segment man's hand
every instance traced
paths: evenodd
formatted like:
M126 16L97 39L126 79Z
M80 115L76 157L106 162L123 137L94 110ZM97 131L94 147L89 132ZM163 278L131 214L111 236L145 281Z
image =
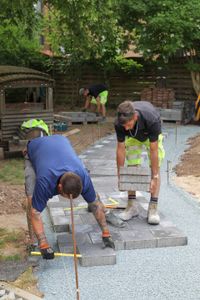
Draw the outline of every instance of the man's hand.
M49 246L46 248L40 248L41 256L42 254L43 259L49 260L50 259L54 259L54 253L53 249Z
M104 248L107 247L111 247L109 248L115 249L115 246L111 236L109 232L110 231L104 231L102 234L102 239L104 244Z
M111 249L115 249L115 246L111 236L109 237L102 237L105 249L107 247L113 248Z

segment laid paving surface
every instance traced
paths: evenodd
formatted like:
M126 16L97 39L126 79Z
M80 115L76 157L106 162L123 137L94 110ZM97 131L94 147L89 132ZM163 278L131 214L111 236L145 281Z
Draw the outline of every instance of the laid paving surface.
M132 219L125 223L125 228L119 228L109 225L110 231L115 244L115 250L108 248L103 248L100 228L91 212L90 214L87 209L87 203L80 197L74 201L74 215L76 236L77 250L82 256L79 261L82 266L99 266L116 264L116 251L121 250L127 250L162 247L182 246L187 244L187 236L182 232L160 212L161 221L159 225L154 226L147 223L148 199L144 197L141 193L137 193L137 203L139 210L139 216ZM115 137L111 136L99 141L82 154L80 157L89 171L96 190L99 194L102 201L105 205L116 204L121 208L112 209L113 213L117 215L126 207L127 201L127 193L118 191L117 172L115 158ZM70 212L70 203L63 198L56 196L48 202L48 207L54 230L57 234L57 241L60 252L69 253L73 253L73 247L71 223ZM144 165L148 155L143 152L143 157Z

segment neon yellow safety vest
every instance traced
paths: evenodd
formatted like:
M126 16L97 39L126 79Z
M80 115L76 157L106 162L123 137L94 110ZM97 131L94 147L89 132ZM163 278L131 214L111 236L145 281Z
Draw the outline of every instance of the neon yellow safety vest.
M24 121L21 126L22 131L24 129L26 129L39 128L46 132L47 134L48 135L49 135L49 131L48 126L43 120L35 119L31 119L27 121Z

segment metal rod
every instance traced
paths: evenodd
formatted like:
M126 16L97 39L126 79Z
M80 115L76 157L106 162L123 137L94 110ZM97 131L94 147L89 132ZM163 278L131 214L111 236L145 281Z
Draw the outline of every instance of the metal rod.
M178 124L176 121L175 128L175 144L177 144L178 138Z
M54 256L57 257L74 257L74 254L72 253L56 253L58 252L54 253ZM36 256L41 256L41 252L33 251L32 250L31 255ZM83 256L80 254L75 255L78 257L76 258L80 258Z
M71 211L71 215L72 231L73 246L74 254L74 265L75 271L76 287L76 294L77 300L81 299L80 298L80 295L78 279L78 273L77 258L76 247L75 230L74 222L73 205L73 199L71 193L70 195L70 199Z
M169 160L167 160L167 184L171 183L170 182L170 175L171 165L171 161Z

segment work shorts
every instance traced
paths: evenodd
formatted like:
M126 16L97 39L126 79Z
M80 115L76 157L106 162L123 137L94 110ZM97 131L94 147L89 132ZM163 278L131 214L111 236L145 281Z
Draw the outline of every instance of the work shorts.
M107 90L102 92L99 94L100 99L100 103L104 105L106 104L108 96L108 91ZM93 96L91 102L93 104L97 104L97 102L95 98Z
M26 153L25 160L25 170L24 168L25 176L25 190L26 196L32 197L34 191L36 179L35 171L34 170L32 164L29 159L27 154Z
M141 142L134 138L130 137L126 137L125 143L126 149L126 163L128 166L135 165L141 165L142 161L142 152L146 149L148 156L149 160L149 164L151 167L150 154L150 142L148 138L145 142ZM163 141L163 136L164 135L160 134L158 140L158 150L159 162L159 166L160 166L165 156L165 152L162 141Z

